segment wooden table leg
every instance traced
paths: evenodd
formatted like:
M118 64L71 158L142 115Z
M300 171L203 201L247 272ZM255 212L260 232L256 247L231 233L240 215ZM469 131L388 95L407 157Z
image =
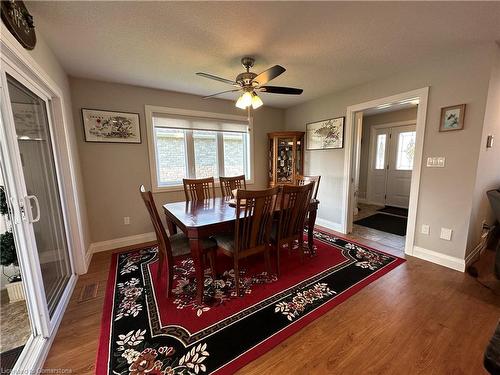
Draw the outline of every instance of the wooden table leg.
M177 228L174 222L172 221L167 217L166 220L168 231L170 236L176 234L177 234Z
M314 251L314 229L317 213L317 209L318 208L314 209L309 212L308 227L308 245L310 252L310 256L312 256L316 255Z
M195 238L191 238L189 242L190 242L190 247L192 258L194 262L195 271L196 279L196 300L198 304L203 304L204 279L204 264L202 250L202 243L201 239Z

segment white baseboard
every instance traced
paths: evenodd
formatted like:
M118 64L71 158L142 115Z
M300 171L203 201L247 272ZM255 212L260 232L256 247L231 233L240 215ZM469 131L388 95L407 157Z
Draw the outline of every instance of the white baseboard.
M414 245L412 256L425 260L462 272L464 272L466 267L466 263L464 259L447 255L437 252L420 247Z
M319 218L317 218L315 222L315 224L319 225L328 229L343 233L342 232L343 229L340 223L336 223L331 221Z
M374 205L383 207L384 205L378 202L373 202L367 199L358 199L358 203L366 204L370 205Z
M84 273L87 273L88 271L89 266L92 258L92 248L91 250L92 245L92 243L87 250L87 251L85 255L85 268Z
M150 232L141 234L124 237L99 242L91 243L87 253L88 255L90 252L90 257L95 253L111 250L123 247L130 246L147 242L156 241L156 236L155 232Z

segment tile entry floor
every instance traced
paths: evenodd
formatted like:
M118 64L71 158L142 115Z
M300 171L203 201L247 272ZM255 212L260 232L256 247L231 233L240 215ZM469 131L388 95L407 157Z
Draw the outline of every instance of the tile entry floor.
M385 247L389 247L402 253L404 252L405 243L406 237L393 234L355 224L353 224L353 230L350 236L354 239L368 240L372 242L380 244ZM359 210L357 215L354 216L353 221L359 220L372 215L378 213L378 209L383 208L383 206L372 205L366 204L358 203Z

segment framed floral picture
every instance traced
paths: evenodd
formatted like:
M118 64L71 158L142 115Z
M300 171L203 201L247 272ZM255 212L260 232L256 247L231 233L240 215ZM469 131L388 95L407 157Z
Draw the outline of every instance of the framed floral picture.
M460 130L464 128L464 120L466 104L461 104L459 105L445 107L441 109L441 118L439 131L442 132L457 130Z
M125 143L141 143L140 126L138 113L118 112L82 108L82 115L85 138L85 141L90 142Z
M345 117L337 117L339 118L334 118L310 123L306 124L306 144L307 150L337 149L343 148L344 125Z

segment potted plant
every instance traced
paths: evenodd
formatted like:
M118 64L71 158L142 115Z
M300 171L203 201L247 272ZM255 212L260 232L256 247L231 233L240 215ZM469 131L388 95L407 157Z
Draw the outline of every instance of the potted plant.
M0 215L2 216L0 219L4 221L6 229L5 232L0 234L0 265L2 265L2 272L7 278L8 282L6 285L10 302L24 300L24 295L19 268L14 238L8 214L9 214L4 187L0 185ZM8 274L5 272L6 266L14 270L14 274Z

